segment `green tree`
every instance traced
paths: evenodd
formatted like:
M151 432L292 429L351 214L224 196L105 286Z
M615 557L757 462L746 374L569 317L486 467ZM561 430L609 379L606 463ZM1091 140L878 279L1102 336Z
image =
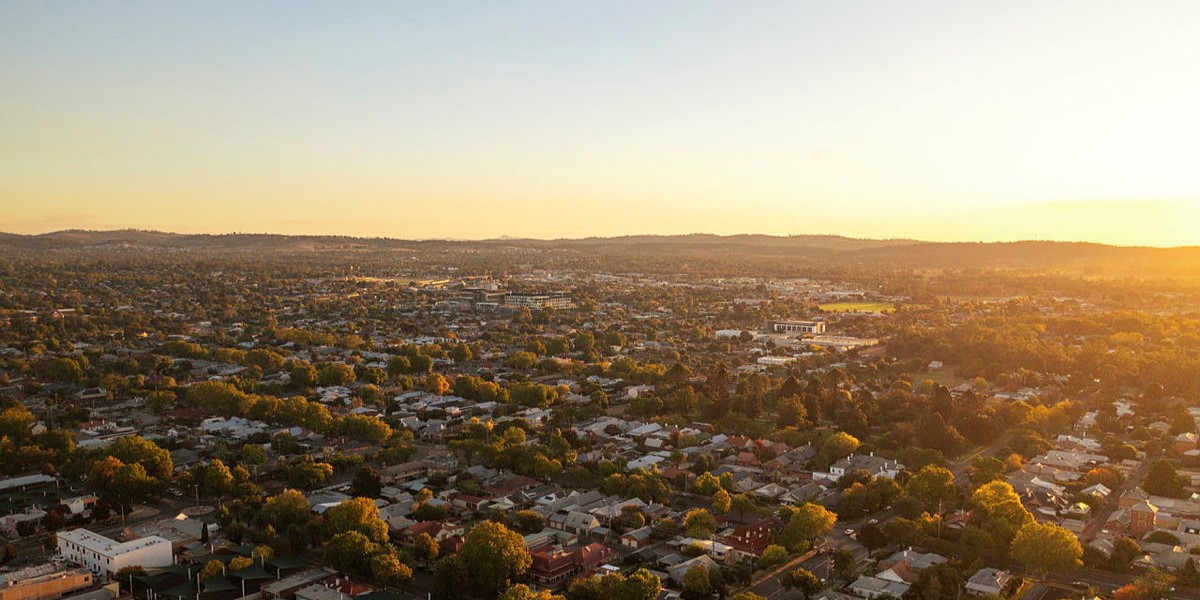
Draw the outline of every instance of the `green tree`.
M1143 482L1142 488L1149 494L1173 498L1183 498L1187 496L1183 478L1179 476L1170 462L1161 459L1152 463Z
M459 344L453 347L448 356L457 363L460 364L470 361L473 357L473 353L470 346L466 344Z
M521 510L513 513L513 520L516 527L519 531L529 534L540 532L545 526L545 518L538 512L531 510Z
M317 379L318 384L322 386L342 386L355 381L356 377L354 371L350 366L340 363L330 363L322 366L319 371Z
M662 589L662 581L645 568L640 568L617 585L611 596L612 600L658 600Z
M732 497L731 506L731 511L739 515L744 515L757 509L757 501L753 495L746 493L741 493Z
M246 353L245 361L247 365L260 367L264 372L271 372L279 369L284 365L285 361L284 357L277 353L266 349L253 349Z
M504 589L514 580L524 575L531 565L531 559L525 548L522 536L499 523L486 521L476 525L466 536L462 548L456 557L462 572L471 574L468 584L477 594L491 596Z
M206 496L222 497L229 493L233 488L234 480L233 475L228 466L222 461L218 459L214 459L204 468L203 475L202 490Z
M266 450L262 445L253 443L243 445L241 453L241 461L246 464L253 465L259 465L264 463L267 457Z
M685 593L689 598L707 598L711 592L711 584L709 576L709 570L702 564L691 566L684 574L682 582Z
M730 494L722 488L712 495L712 510L717 514L724 514L730 512L732 501Z
M1036 573L1063 572L1080 566L1083 550L1075 534L1057 525L1032 521L1022 526L1013 539L1011 548L1013 557L1023 563L1027 569Z
M1005 463L994 457L988 456L977 456L972 459L971 465L968 469L967 474L970 481L976 485L982 485L994 481L1003 479L1005 471Z
M423 374L432 372L433 364L432 358L424 354L417 354L409 357L410 365L410 373L415 374Z
M317 384L318 378L318 371L312 364L302 363L292 367L289 372L290 382L298 388L309 388Z
M225 565L219 560L214 559L209 561L208 561L200 571L199 576L200 580L204 580L214 576L220 574L224 571Z
M148 408L155 414L160 414L166 411L177 399L177 395L173 392L168 390L153 391L147 395L146 402Z
M1174 588L1172 587L1175 581L1174 577L1168 573L1156 568L1151 568L1135 579L1132 585L1137 589L1142 591L1144 595L1143 597L1152 600L1156 600L1169 598L1173 596Z
M363 466L357 470L351 482L351 495L358 497L373 498L377 498L381 493L382 487L382 480L379 472L369 466Z
M332 465L322 462L316 462L309 460L301 460L288 465L284 471L284 477L290 485L303 489L313 489L326 484L332 476L334 471Z
M831 531L837 519L837 515L821 506L810 503L806 503L792 510L791 514L779 537L779 542L791 551L796 552L800 551Z
M370 498L358 497L343 502L325 512L325 522L330 535L351 531L357 531L374 543L386 543L388 539L388 525L380 516L378 508Z
M1113 569L1119 572L1127 572L1133 560L1142 555L1141 546L1134 539L1127 537L1120 537L1113 541L1113 546L1110 558L1110 564Z
M836 577L848 583L854 579L857 575L856 570L857 562L853 554L849 549L842 547L834 551L833 557L833 572Z
M450 386L445 377L438 373L431 373L426 378L424 386L425 391L434 394L443 395L450 390Z
M248 395L230 383L218 381L205 381L189 386L186 395L187 402L198 408L215 412L224 416L237 416L244 415L248 411L250 399Z
M860 446L860 441L856 438L845 432L840 431L828 436L822 444L817 457L817 462L822 465L829 465L836 461L849 455Z
M254 560L250 557L238 556L231 560L228 565L228 571L232 573L242 570L254 564Z
M733 595L730 600L767 600L766 598L752 592L744 591Z
M370 572L371 562L371 556L379 550L378 546L360 532L356 531L344 531L335 535L326 543L322 557L323 562L336 569L358 574L364 574Z
M711 538L716 528L716 521L712 514L706 510L701 508L689 510L684 517L684 529L687 535L694 538L703 539Z
M1000 542L1008 543L1020 528L1033 520L1032 516L1024 506L1011 485L1002 481L993 481L979 487L972 495L972 502L976 508L973 518Z
M109 483L108 490L123 501L130 502L138 502L143 501L156 494L160 487L160 482L148 474L142 464L123 465L118 469Z
M403 588L412 578L413 574L412 569L398 559L394 549L387 547L376 551L370 558L370 572L373 578L386 584Z
M271 546L261 545L252 549L251 554L252 559L262 564L270 560L274 557L274 551Z
M265 504L260 514L263 520L281 530L293 525L301 525L308 522L310 518L310 508L307 500L302 492L292 489L288 489L275 496L270 497Z
M870 551L874 551L887 545L891 541L880 525L873 523L868 523L861 526L855 539Z
M797 569L787 572L782 579L781 583L785 589L790 589L797 588L804 600L807 600L822 589L822 585L820 579L815 575L802 567L798 567Z
M786 548L772 543L765 548L757 563L757 567L761 569L770 569L783 564L787 561L789 554Z
M118 439L104 450L103 454L117 458L126 464L139 463L144 467L147 474L159 480L167 481L171 479L174 470L174 466L169 451L139 436L127 436Z
M531 352L525 351L518 351L509 355L505 360L505 366L513 369L524 370L532 368L537 363L537 356Z
M423 532L416 537L413 544L413 556L415 559L423 562L427 568L437 559L440 552L440 547L437 541L427 533Z
M919 499L927 506L934 507L954 502L957 496L957 489L954 484L955 476L947 469L933 465L926 465L914 474L905 485L905 492L910 496Z
M720 480L709 472L704 472L698 476L693 485L693 490L698 494L707 496L711 496L721 489L721 484Z
M554 594L547 590L541 590L535 591L524 584L516 584L504 591L498 598L498 600L565 600L564 596Z

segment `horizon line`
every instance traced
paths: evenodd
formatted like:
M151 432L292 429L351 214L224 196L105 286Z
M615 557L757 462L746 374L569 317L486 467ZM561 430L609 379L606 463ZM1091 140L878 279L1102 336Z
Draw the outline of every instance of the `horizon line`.
M407 242L501 242L508 241L565 242L591 240L612 240L637 237L678 238L697 236L724 238L747 237L760 237L780 239L797 238L838 238L846 240L873 242L907 242L913 244L1010 244L1030 243L1083 244L1116 248L1136 249L1141 248L1166 250L1200 248L1200 244L1167 246L1141 245L1125 245L1078 239L1056 239L972 240L966 239L937 241L900 237L884 237L880 238L856 237L833 233L774 234L747 232L731 234L700 232L666 234L662 233L640 233L575 237L545 238L501 235L496 237L464 238L440 237L414 238L356 235L332 233L284 233L237 231L218 233L211 232L189 233L151 229L128 228L106 229L66 228L34 233L20 233L0 231L0 236L12 236L26 238L46 237L59 234L82 233L99 234L128 232L186 237L191 236L223 237L236 236L272 236L290 238L339 238Z

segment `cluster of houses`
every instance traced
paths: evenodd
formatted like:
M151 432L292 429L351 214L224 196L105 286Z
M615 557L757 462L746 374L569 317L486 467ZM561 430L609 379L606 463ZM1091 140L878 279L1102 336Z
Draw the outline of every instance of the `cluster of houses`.
M823 597L829 600L891 598L904 598L912 586L918 583L922 572L932 566L949 562L948 558L935 553L923 553L905 549L897 552L877 563L875 575L861 575L847 587L851 595L828 591ZM969 594L990 594L998 596L1010 591L1018 580L1004 571L986 567L978 570L968 578L963 589Z

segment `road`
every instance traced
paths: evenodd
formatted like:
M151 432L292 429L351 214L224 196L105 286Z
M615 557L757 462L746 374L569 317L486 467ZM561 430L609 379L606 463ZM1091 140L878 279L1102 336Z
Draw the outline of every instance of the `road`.
M850 550L854 555L856 561L861 562L868 554L867 550L852 537L845 534L845 529L855 529L864 523L865 518L854 521L837 523L836 529L827 535L822 546L809 552L799 555L783 565L753 578L748 590L769 599L781 597L783 593L782 578L784 574L799 567L803 567L823 580L829 580L832 569L832 551L843 548Z
M118 538L123 529L161 518L165 514L173 516L185 507L193 505L190 499L180 500L169 498L162 498L145 505L135 505L131 512L122 517L118 515L102 523L95 523L87 526L90 530L112 538ZM22 537L10 542L17 548L18 558L14 566L23 564L28 565L41 564L55 552L47 549L45 545L50 533L42 532L34 535Z
M970 482L966 472L974 459L981 456L993 456L1001 449L1007 447L1011 439L1011 435L1005 435L999 440L987 446L981 447L969 454L949 463L948 468L954 475L956 484L962 487L968 486Z
M1119 500L1125 491L1140 486L1146 475L1153 461L1148 455L1141 463L1138 469L1127 478L1117 489L1113 490L1105 504L1093 515L1079 536L1081 542L1086 543L1094 539L1119 505Z

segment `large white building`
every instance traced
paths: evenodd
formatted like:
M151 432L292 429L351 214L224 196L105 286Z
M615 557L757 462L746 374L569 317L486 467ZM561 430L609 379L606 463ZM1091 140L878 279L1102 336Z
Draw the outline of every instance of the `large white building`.
M770 324L770 331L777 333L797 333L820 334L825 333L825 322L812 320L802 321L786 320L780 321L772 321Z
M563 292L556 292L549 294L510 293L505 296L504 304L510 306L525 307L533 309L544 309L557 310L575 308L570 296Z
M814 471L813 476L814 480L822 480L839 481L848 471L861 470L865 471L872 477L881 477L893 480L906 467L897 461L874 456L872 452L867 455L853 453L846 457L830 465L828 472Z
M106 576L117 572L122 568L135 565L145 568L167 567L173 564L172 544L164 538L157 536L149 536L122 543L85 529L76 529L58 533L57 544L59 554L66 560L87 569L97 576Z

